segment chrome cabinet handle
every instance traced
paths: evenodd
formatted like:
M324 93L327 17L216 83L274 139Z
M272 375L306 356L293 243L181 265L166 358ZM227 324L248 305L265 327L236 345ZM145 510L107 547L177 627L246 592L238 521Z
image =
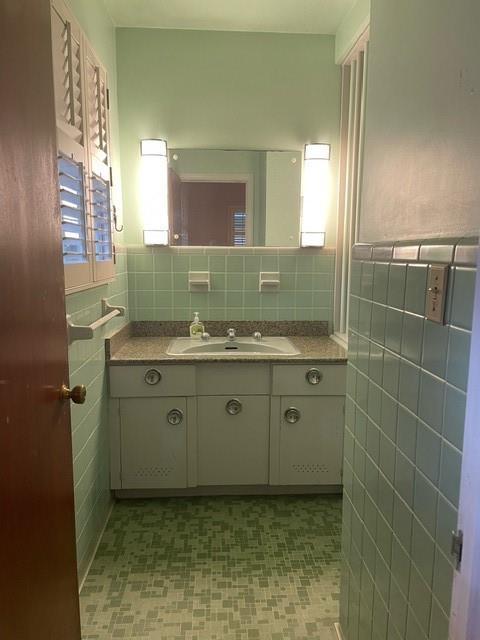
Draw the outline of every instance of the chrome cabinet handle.
M321 382L323 378L323 374L316 368L312 368L307 371L306 375L306 379L310 385L316 385L320 383Z
M161 380L162 376L160 372L156 369L150 369L146 371L144 378L145 382L149 385L154 385L158 384Z
M175 408L175 409L170 410L167 415L167 419L168 423L175 426L180 424L183 420L184 414L182 413L184 412L179 409Z
M297 423L300 419L301 415L300 411L296 408L294 407L290 407L285 411L284 415L285 419L288 423L293 424Z
M234 399L229 400L226 404L226 409L227 413L231 415L235 415L239 414L242 410L242 404L239 400L234 398Z

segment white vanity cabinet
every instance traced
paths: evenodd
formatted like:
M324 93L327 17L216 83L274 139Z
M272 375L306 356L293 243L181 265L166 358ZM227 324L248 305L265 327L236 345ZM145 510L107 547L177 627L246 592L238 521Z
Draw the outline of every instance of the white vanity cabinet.
M345 367L341 365L328 365L274 365L272 373L272 393L270 439L270 485L341 485L342 465L345 392Z
M259 363L255 364L243 363L234 364L227 363L205 364L197 365L197 394L198 486L251 485L267 485L269 477L270 366Z
M189 461L193 456L187 449L195 451L194 430L196 418L195 393L195 367L178 365L156 366L118 366L110 368L111 424L111 488L116 489L167 489L184 488L192 484L195 468Z
M345 364L321 364L317 365L221 362L200 362L195 364L117 365L110 367L111 422L111 487L124 495L151 495L151 491L191 494L238 490L242 486L262 492L279 492L284 487L299 488L341 485L341 470L344 416Z
M121 399L119 407L120 431L121 482L123 488L164 488L187 487L187 415L186 398L125 398Z
M207 396L199 397L197 403L198 447L198 486L244 485L267 485L269 480L269 430L270 398L266 396Z

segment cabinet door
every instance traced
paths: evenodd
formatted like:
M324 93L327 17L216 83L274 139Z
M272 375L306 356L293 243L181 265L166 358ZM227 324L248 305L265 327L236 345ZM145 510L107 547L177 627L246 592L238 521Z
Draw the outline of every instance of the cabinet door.
M206 396L198 398L198 485L264 485L268 483L269 469L269 396Z
M340 397L309 397L294 396L281 398L281 407L279 441L279 485L316 485L341 484L341 476L344 417L343 413L344 399ZM287 416L292 420L296 422L289 422Z
M181 488L187 486L187 429L186 402L185 398L137 398L120 400L121 450L121 483L123 489L142 488Z

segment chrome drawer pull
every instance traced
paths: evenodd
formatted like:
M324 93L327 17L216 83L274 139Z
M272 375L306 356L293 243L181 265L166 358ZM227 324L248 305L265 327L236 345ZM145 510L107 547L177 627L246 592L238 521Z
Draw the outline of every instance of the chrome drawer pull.
M183 420L184 414L182 413L184 412L179 409L175 408L175 409L170 410L167 415L167 419L168 423L175 426L180 424Z
M323 378L323 374L316 368L312 368L307 371L306 375L306 379L310 385L317 385L321 382Z
M237 399L232 399L228 401L226 405L226 409L227 413L231 415L235 415L239 414L242 410L242 403Z
M146 371L144 378L145 382L149 385L154 385L158 384L161 380L162 376L160 372L156 369L150 369Z
M285 419L288 423L293 424L297 423L300 419L301 415L300 411L296 408L294 407L290 407L285 411L284 415Z

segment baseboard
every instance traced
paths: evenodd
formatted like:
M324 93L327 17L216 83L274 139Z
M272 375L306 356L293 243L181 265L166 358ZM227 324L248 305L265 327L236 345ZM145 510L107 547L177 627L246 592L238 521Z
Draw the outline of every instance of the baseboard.
M230 486L210 486L194 487L182 489L125 489L115 490L114 494L117 499L148 498L171 497L191 497L200 496L204 497L213 496L243 496L254 495L258 496L279 495L307 495L311 494L332 495L341 495L342 491L342 485L336 485L280 486L265 485L243 486L232 485Z
M342 632L341 627L339 622L337 622L333 624L338 638L338 640L344 640L344 637Z
M93 549L91 554L90 559L86 567L84 574L79 583L79 594L80 594L90 570L92 564L94 560L99 546L107 526L109 521L115 504L115 500L111 500L111 502L105 522L101 530L96 543Z

